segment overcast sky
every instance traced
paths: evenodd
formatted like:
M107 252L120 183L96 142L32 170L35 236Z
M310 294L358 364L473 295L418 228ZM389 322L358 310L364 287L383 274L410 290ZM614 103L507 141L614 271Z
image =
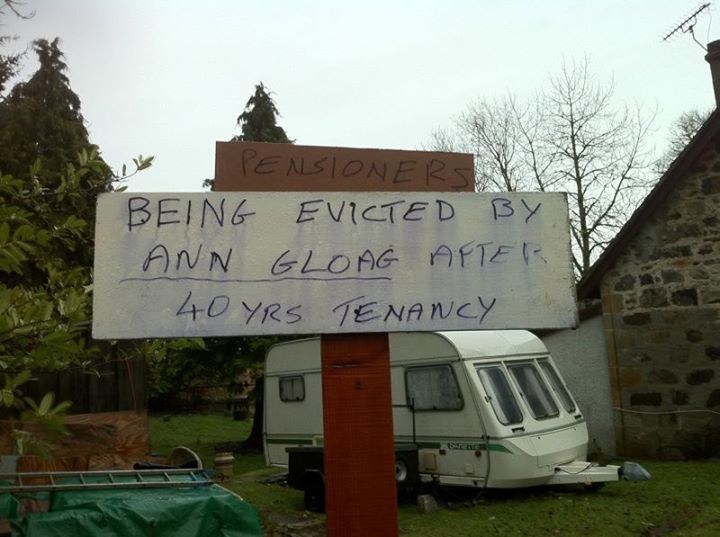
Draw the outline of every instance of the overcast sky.
M79 94L92 141L100 146L106 160L116 169L139 153L157 157L154 166L128 182L132 191L200 191L202 180L214 175L214 142L236 135L235 121L259 80L271 89L281 114L279 123L297 144L416 149L429 139L432 129L450 126L451 118L475 99L513 92L523 97L543 88L565 59L590 58L592 72L600 81L614 78L618 105L638 103L659 110L653 142L660 150L671 122L687 109L714 107L711 79L703 51L686 33L664 43L661 36L697 8L700 2L687 0L517 1L508 0L315 2L267 1L176 1L28 0L26 9L37 12L30 21L4 15L0 33L19 35L16 47L25 47L32 39L61 37L73 90ZM698 18L694 33L702 44L719 38L714 5ZM29 55L24 76L33 72L36 63Z

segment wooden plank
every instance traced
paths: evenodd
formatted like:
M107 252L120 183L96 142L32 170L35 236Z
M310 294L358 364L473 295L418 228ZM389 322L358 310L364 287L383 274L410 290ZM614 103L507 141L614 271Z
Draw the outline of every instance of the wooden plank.
M472 154L437 152L307 146L253 142L217 142L214 191L439 191L459 191L471 192L475 190Z
M53 458L44 463L30 459L25 463L31 466L45 464L51 469L55 463L61 470L63 464L78 465L83 469L103 470L108 469L130 469L134 463L144 459L149 451L149 442L147 414L127 411L86 414L67 415L65 422L70 435L62 438L47 447ZM11 435L13 424L8 421L0 421L0 452L11 453L14 448Z
M59 450L66 450L76 454L99 455L113 454L126 463L126 467L131 467L132 463L142 459L149 451L148 423L146 414L127 411L77 415L69 416L66 422L72 434L59 444Z
M73 456L53 457L49 458L29 455L21 456L18 461L17 472L56 472L79 471L84 471L88 470L88 456ZM40 484L45 484L47 481L41 477L35 480L27 480L27 485Z

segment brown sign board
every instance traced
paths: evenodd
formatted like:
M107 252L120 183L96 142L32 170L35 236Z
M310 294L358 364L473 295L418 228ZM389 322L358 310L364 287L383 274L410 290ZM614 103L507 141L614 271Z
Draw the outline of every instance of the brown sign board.
M422 191L471 192L475 191L473 159L472 154L458 153L373 149L341 148L253 142L216 142L216 162L214 191Z

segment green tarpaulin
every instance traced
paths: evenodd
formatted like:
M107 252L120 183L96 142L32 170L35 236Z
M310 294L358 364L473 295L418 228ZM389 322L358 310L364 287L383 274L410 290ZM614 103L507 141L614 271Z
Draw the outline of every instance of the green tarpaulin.
M7 493L0 494L0 517L9 518L13 528L13 537L95 537L99 536L108 537L148 536L159 537L258 537L263 535L256 509L219 485L210 485L187 488L121 489L86 490L14 495ZM21 502L26 498L50 499L50 512L22 515Z

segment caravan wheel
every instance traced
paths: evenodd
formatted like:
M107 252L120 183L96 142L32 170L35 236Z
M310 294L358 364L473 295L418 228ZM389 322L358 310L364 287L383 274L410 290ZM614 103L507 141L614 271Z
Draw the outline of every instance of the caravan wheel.
M309 470L304 477L304 506L307 511L321 513L325 511L325 490L324 477L322 473L316 470Z
M395 460L395 475L397 483L403 483L408 477L408 473L409 473L407 464L405 460L399 458Z
M596 492L600 490L605 486L605 482L592 482L594 483L586 484L584 486L584 490L587 492Z

